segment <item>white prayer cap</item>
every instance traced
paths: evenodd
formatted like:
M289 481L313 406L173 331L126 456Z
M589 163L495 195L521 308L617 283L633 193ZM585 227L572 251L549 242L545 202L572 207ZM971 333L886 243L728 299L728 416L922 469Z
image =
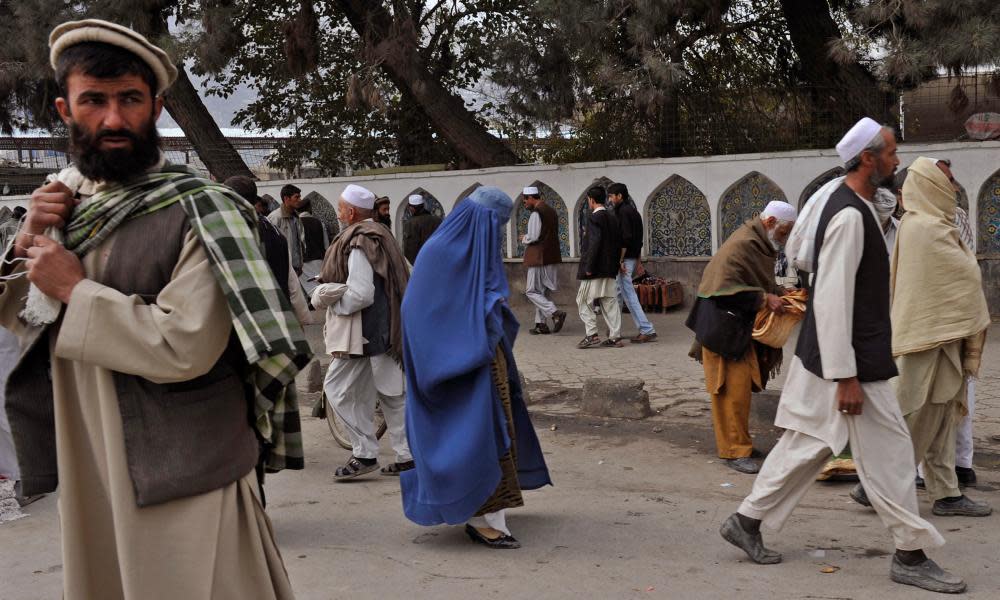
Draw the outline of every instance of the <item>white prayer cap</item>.
M851 128L837 144L836 149L841 159L846 163L861 154L861 153L877 135L881 135L882 125L870 118L864 117Z
M57 69L59 57L65 50L75 45L86 42L99 42L119 47L135 55L149 66L156 78L156 86L155 95L162 95L178 77L178 70L165 51L153 44L145 37L129 28L99 19L86 19L79 21L72 21L64 23L54 28L49 37L50 62L53 69Z
M523 196L540 196L538 188L533 186L524 187L522 193Z
M369 210L373 209L375 201L375 195L369 190L363 187L353 184L349 184L345 189L341 195L342 200L358 208Z
M797 209L787 202L775 200L770 202L761 213L760 216L763 220L774 216L778 221L787 222L794 222L797 217Z
M413 194L408 197L408 204L411 206L421 206L425 204L425 201L422 195L418 194Z

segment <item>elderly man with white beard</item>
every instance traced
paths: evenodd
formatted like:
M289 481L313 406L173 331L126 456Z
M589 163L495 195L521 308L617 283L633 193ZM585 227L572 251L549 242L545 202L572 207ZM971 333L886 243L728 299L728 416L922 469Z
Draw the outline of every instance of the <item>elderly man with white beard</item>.
M759 309L766 305L770 310L781 312L783 290L777 285L774 273L777 253L789 235L797 215L794 207L783 201L770 202L758 218L752 218L729 237L706 267L698 292L698 297L686 324L695 332L702 353L693 355L704 365L706 388L712 399L712 411L718 455L734 470L751 474L759 471L759 463L752 457L753 447L749 431L749 412L752 392L764 390L771 372L781 364L781 350L768 347L750 340L754 319Z
M924 549L942 545L945 541L934 526L919 516L913 476L915 468L910 434L889 380L899 374L893 359L894 336L890 319L890 262L873 202L877 186L894 172L898 162L894 132L867 117L855 125L836 146L848 172L844 181L797 225L788 248L794 261L800 258L796 243L801 228L809 230L812 277L806 315L781 397L775 425L787 430L764 462L751 493L721 527L721 537L743 550L756 564L780 563L782 556L764 546L759 526L780 530L830 457L850 444L859 475L880 518L892 536L896 550L889 573L892 581L942 593L961 593L967 588L964 580L942 569L924 554Z

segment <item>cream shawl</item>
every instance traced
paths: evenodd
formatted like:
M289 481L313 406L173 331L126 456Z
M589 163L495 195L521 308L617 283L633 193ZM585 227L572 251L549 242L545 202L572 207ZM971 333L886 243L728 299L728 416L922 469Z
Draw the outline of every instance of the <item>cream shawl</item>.
M961 243L959 231L955 224L956 200L954 191L949 181L933 160L921 156L911 165L902 191L906 212L900 224L893 255L891 272L893 355L898 356L928 350L950 342L979 334L990 325L990 317L982 285L981 273L974 252Z

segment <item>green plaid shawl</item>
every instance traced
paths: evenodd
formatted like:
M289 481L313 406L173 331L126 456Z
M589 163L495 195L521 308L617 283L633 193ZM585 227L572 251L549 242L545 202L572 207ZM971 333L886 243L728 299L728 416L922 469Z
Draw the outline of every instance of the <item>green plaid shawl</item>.
M250 365L255 399L256 426L259 433L271 446L267 466L268 470L303 469L304 461L298 406L294 383L295 374L310 362L312 354L289 302L282 292L263 256L256 228L256 213L250 204L229 188L202 178L185 166L169 165L123 184L100 191L78 207L65 230L65 247L80 257L100 244L123 222L146 215L179 202L189 219L191 227L205 247L216 278L226 297L233 319L233 325Z

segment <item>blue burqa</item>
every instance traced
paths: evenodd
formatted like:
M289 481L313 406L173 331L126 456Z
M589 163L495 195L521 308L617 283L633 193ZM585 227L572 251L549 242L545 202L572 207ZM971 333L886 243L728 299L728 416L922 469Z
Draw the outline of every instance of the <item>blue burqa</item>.
M416 467L401 474L402 499L405 516L420 525L459 524L468 521L492 495L501 481L500 459L510 447L505 413L493 381L491 368L498 345L506 356L511 395L520 488L535 489L552 483L525 405L512 349L519 325L505 302L509 292L501 256L501 229L509 217L512 202L508 196L496 188L478 188L470 198L458 204L419 253L402 305L403 353L407 383L406 428Z

